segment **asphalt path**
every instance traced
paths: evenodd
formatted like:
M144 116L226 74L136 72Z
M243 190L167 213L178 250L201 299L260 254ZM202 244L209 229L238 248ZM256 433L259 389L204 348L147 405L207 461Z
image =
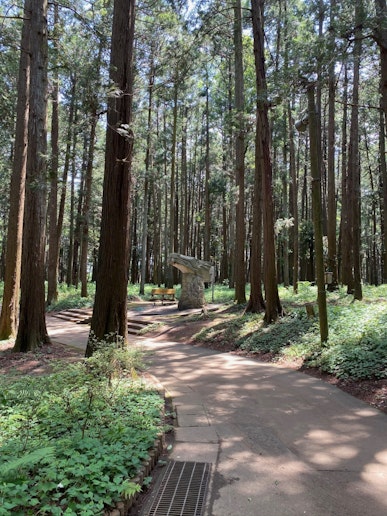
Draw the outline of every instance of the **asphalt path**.
M170 458L180 461L208 462L213 466L206 506L205 516L387 516L387 416L359 400L320 380L290 369L256 361L231 354L223 354L198 346L187 345L167 340L168 333L155 338L136 337L137 344L149 351L149 370L164 387L171 398L177 414L176 438ZM84 349L87 341L88 327L64 322L47 316L48 331L53 340Z
M387 516L387 416L335 387L302 373L230 354L222 354L201 347L145 338L141 344L152 353L150 369L171 395L176 408L178 425L172 459L213 463L212 477L206 510L207 516Z

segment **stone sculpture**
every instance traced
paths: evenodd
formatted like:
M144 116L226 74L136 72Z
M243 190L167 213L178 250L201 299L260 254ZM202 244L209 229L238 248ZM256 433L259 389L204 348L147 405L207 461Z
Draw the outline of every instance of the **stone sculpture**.
M182 272L182 284L181 293L178 305L179 310L191 308L201 308L205 305L204 290L204 283L212 281L212 266L210 262L204 261L188 256L176 253L172 253L169 257L169 263L178 269Z

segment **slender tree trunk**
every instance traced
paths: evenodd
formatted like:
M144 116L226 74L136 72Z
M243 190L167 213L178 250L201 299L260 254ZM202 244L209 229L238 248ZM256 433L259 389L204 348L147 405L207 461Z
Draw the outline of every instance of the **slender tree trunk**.
M184 111L182 130L182 139L181 178L182 200L181 219L182 223L181 232L181 240L182 244L181 251L182 255L187 255L188 251L189 235L189 228L190 224L189 217L189 193L188 181L187 148L187 125L188 110L187 106Z
M385 127L386 118L383 111L381 111L380 116L379 146L380 152L380 167L381 189L381 210L382 244L382 282L387 284L387 173L386 152Z
M79 188L77 207L77 212L75 216L74 238L73 251L72 276L71 283L77 290L80 277L80 256L82 240L82 209L85 193L85 189L87 169L87 162L89 145L90 144L86 133L84 136L84 152L82 168L81 180Z
M59 204L57 227L57 233L58 241L57 245L58 255L58 260L60 253L60 241L62 233L65 209L67 189L67 182L70 166L73 162L72 155L72 149L75 149L77 141L76 135L76 131L73 126L76 118L76 87L77 81L76 76L72 76L70 80L72 85L71 90L71 95L67 131L67 140L61 185L60 199ZM62 249L62 261L64 254L64 249ZM69 244L69 255L70 253L70 242ZM65 268L63 264L63 269Z
M143 202L142 238L141 261L140 289L139 291L140 295L144 295L146 278L146 267L147 247L148 225L149 197L148 193L149 189L149 177L151 166L152 152L152 123L153 101L154 68L153 52L150 57L150 64L148 88L148 109L147 132L147 142L145 162L145 170Z
M16 335L19 307L22 246L24 205L28 138L29 100L30 74L30 55L29 51L31 0L25 0L24 9L24 18L21 41L21 50L19 63L18 94L16 113L15 150L10 190L10 207L8 221L4 286L0 320L0 341Z
M245 136L244 111L245 107L244 92L243 54L242 37L241 0L236 0L234 8L234 39L235 61L235 101L236 123L237 127L235 145L235 171L237 194L238 195L236 207L235 232L236 232L235 241L234 273L235 285L235 300L238 304L242 304L246 302L245 288L246 278L245 251L245 238L246 234L245 223L245 167L244 163L245 145Z
M51 96L52 102L51 125L51 155L50 178L50 188L48 206L48 238L49 246L48 250L47 277L47 305L49 306L58 299L58 294L57 286L58 278L58 264L59 252L58 248L59 242L57 222L58 198L58 173L59 151L59 76L58 69L56 69L53 83ZM59 23L59 9L58 4L54 5L54 35ZM58 52L57 36L53 38L56 52Z
M287 226L283 227L283 243L282 247L283 255L283 281L284 287L289 287L290 280L289 277L289 230ZM289 219L288 190L288 180L287 173L284 173L282 178L283 190L282 194L283 200L283 214L284 218ZM287 163L287 157L288 156L284 155L284 163ZM285 135L286 133L286 123L285 125ZM283 154L286 154L286 149ZM285 149L287 146L285 145Z
M380 88L381 98L380 102L382 110L380 124L379 149L380 147L380 167L382 186L382 246L383 260L382 279L383 283L387 283L387 190L386 143L387 111L387 27L386 23L387 17L387 5L386 0L375 0L376 16L378 23L376 27L374 37L379 47L380 55Z
M293 218L292 237L293 249L293 281L292 279L294 293L298 293L299 265L299 228L298 205L298 182L296 166L296 161L294 137L294 121L292 115L290 102L288 104L289 143L289 162L291 183L292 187L291 192L291 215Z
M95 103L93 107L93 112L91 117L89 143L85 174L84 189L84 195L82 209L82 214L80 231L81 243L81 251L79 263L81 286L81 297L88 297L87 278L88 252L89 237L90 211L92 188L92 182L94 159L94 153L96 134L96 130L98 119L98 114L96 113L97 105L97 99L94 99Z
M355 30L355 38L353 54L354 60L352 101L350 137L348 156L348 168L351 175L351 183L352 188L350 197L351 201L351 221L353 242L352 253L352 259L354 283L353 299L362 300L361 269L361 226L360 185L360 167L359 144L359 110L358 106L359 102L360 62L362 47L362 43L361 39L362 35L361 23L363 19L363 11L362 0L358 0L355 5L355 18L357 21L357 26Z
M73 269L74 247L74 234L75 212L75 185L76 173L75 152L72 157L71 168L70 198L69 228L69 241L67 261L67 286L70 287L73 283ZM74 151L75 151L75 144L73 147Z
M210 106L209 97L208 70L206 76L207 85L206 86L206 102L205 117L206 123L205 132L206 136L205 159L205 180L204 203L205 218L204 239L204 260L210 261L210 245L211 233L210 210L210 147L210 135L209 112Z
M45 272L44 268L45 252L46 197L47 166L46 162L47 146L46 138L47 92L47 0L31 0L31 10L30 55L31 59L30 104L28 132L28 144L24 222L21 286L21 297L19 326L14 350L18 352L25 352L30 351L50 342L47 332L45 318Z
M265 300L266 302L264 319L267 324L274 322L282 312L282 308L278 294L274 230L274 208L273 201L272 168L270 153L270 137L266 80L263 27L264 13L264 0L251 0L254 44L255 68L257 92L257 127L259 131L256 140L256 164L262 177L263 207L263 223L264 253L263 257L264 269Z
M340 259L341 282L346 285L348 289L348 293L352 293L353 289L353 277L351 265L351 243L350 210L348 180L347 137L347 115L348 111L347 107L348 99L348 76L346 63L344 66L343 102L342 134L341 157L342 174L341 189L342 203L340 233Z
M367 263L369 271L367 281L375 286L379 285L378 275L377 258L377 192L375 189L375 184L370 157L370 150L367 131L365 127L363 137L365 145L367 168L369 176L371 195L371 213L367 214L369 218L367 226L371 226L369 241Z
M375 19L377 23L374 32L374 37L379 47L380 53L380 83L381 101L382 107L385 117L387 117L387 27L386 23L387 19L387 5L386 0L375 0L376 17Z
M90 210L91 205L95 146L97 125L99 117L98 113L99 105L98 95L92 92L88 97L88 110L90 118L90 129L88 145L85 145L85 165L83 201L81 212L79 233L80 246L79 269L79 276L81 283L81 297L88 297L88 260L89 252ZM99 82L102 57L104 49L104 39L102 38L99 43L98 54L95 62L93 75L90 79L94 84Z
M174 89L173 120L171 159L171 168L169 201L169 219L168 250L168 254L175 252L175 239L177 230L176 223L176 177L176 157L177 135L178 111L178 90L179 84L177 74L176 75ZM167 271L166 286L169 288L173 288L174 284L174 270L173 266L168 264L167 267Z
M262 292L262 173L260 149L261 147L259 139L260 137L258 123L258 117L257 115L256 125L255 165L254 184L253 207L252 238L251 241L251 253L250 276L251 287L250 288L250 297L246 308L246 312L257 313L264 311L265 304Z
M139 259L138 246L138 210L139 212L138 203L138 193L136 190L133 195L132 204L131 231L130 250L129 254L130 258L130 282L134 284L138 283L139 270L138 263Z
M314 234L315 248L315 265L318 294L319 320L321 342L327 341L328 337L328 325L324 269L323 244L322 210L321 193L321 143L320 136L321 132L318 128L319 118L316 108L315 99L315 86L311 83L308 87L308 112L310 143L310 156L312 183L312 203Z
M162 265L161 238L162 234L162 186L159 178L163 176L161 166L159 163L156 169L157 173L156 176L157 178L153 186L153 204L155 212L154 217L153 240L154 260L153 283L157 285L161 285ZM160 114L159 103L157 103L156 110L156 139L159 140L160 136L159 122Z
M110 64L110 79L122 93L117 97L109 98L108 106L104 184L100 243L95 301L86 356L90 356L95 348L94 338L100 341L113 335L121 337L127 343L127 296L129 249L129 231L131 168L133 145L133 135L130 129L132 114L133 72L132 68L135 14L135 0L114 0L114 6Z
M264 275L265 297L266 302L264 319L266 323L273 323L282 313L282 307L279 299L277 281L274 227L273 189L272 180L272 166L270 154L270 133L269 126L264 46L264 33L263 29L264 9L264 0L251 0L254 44L257 96L257 128L259 132L256 139L256 165L259 169L258 173L262 175L263 209L264 262Z
M331 290L336 289L338 284L337 255L336 240L336 193L335 170L335 100L336 80L334 66L335 68L335 61L333 57L335 51L333 31L330 38L331 50L331 59L329 69L329 77L328 122L328 161L327 165L328 181L328 229L327 233L328 241L328 270L332 272L332 283L327 287ZM331 12L330 14L331 24L335 16L336 0L331 0L330 5Z

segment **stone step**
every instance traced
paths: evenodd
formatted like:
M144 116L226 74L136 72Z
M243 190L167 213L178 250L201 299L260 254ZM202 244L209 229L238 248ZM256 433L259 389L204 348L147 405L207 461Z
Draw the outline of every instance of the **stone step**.
M90 324L91 321L92 309L70 309L66 310L63 310L59 312L54 312L50 314L55 317L69 322L73 322L79 324ZM136 335L147 326L154 322L141 319L137 319L129 318L128 321L128 333L132 335Z
M72 322L76 322L78 323L82 322L91 316L87 315L88 314L83 315L65 312L58 312L50 314L54 317Z

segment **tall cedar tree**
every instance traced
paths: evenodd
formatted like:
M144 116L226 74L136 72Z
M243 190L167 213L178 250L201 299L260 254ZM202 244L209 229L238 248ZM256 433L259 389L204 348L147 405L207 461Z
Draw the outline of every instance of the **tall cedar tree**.
M382 241L383 247L383 262L382 277L383 283L387 283L387 222L385 213L387 206L387 172L385 152L385 130L387 118L387 4L386 0L375 0L376 15L377 24L374 33L374 37L379 47L380 57L380 84L381 100L380 100L383 116L381 117L380 144L381 151L380 154L380 162L382 189L382 199L384 218Z
M21 286L20 312L18 332L14 348L18 352L25 352L30 351L50 342L47 332L45 318L45 248L46 240L45 229L46 223L47 165L46 161L47 147L47 55L48 51L47 34L47 0L31 0L30 31L30 57L31 61L30 74L30 104L28 134L28 142L23 240Z
M94 350L94 338L100 341L105 339L108 335L121 336L127 343L127 294L129 251L130 191L131 181L131 167L133 147L133 135L130 128L132 115L133 73L132 69L135 13L135 0L115 0L114 5L110 63L110 78L116 88L116 94L108 98L108 106L103 197L101 229L95 300L90 333L85 356L91 356Z
M336 230L336 214L337 210L336 201L335 160L335 129L335 111L336 107L335 103L336 89L335 60L334 56L335 48L335 38L333 28L334 20L336 12L336 0L330 0L330 15L331 27L329 36L331 59L329 64L328 91L328 119L327 142L327 153L328 197L327 205L328 215L327 227L328 247L328 268L333 274L332 282L329 286L330 291L336 289L338 284L337 255Z
M362 48L362 24L364 16L362 0L357 0L355 7L355 18L356 22L353 55L354 60L353 67L353 81L350 132L350 139L348 153L348 172L351 179L350 183L351 215L352 245L352 260L354 284L353 293L355 299L362 300L361 272L361 188L360 181L361 177L360 170L359 140L359 99L360 77L360 63Z
M51 98L52 102L51 119L51 146L50 187L48 207L48 238L49 246L47 258L47 306L58 300L57 280L58 276L59 240L57 220L58 202L58 177L59 155L59 68L56 62L55 75L52 85L52 89ZM54 6L54 29L52 38L55 51L53 55L58 56L58 36L56 33L59 26L59 7L57 3Z
M264 319L266 323L274 322L282 312L282 308L278 294L275 247L273 194L272 179L272 166L270 154L270 132L268 116L268 110L264 47L263 17L264 9L264 0L251 0L255 61L257 96L257 129L258 133L256 139L256 165L259 169L256 173L262 174L264 246L264 279L266 307Z
M315 98L315 84L308 84L308 114L310 145L310 163L312 182L312 206L314 233L315 251L315 264L318 294L319 321L321 342L325 342L328 338L328 326L326 296L324 272L323 230L322 221L321 176L321 163L322 159L321 144L321 129L319 126L320 117L317 109Z
M245 265L245 237L246 231L245 227L244 194L245 187L244 183L245 173L244 157L245 151L245 147L244 106L245 103L244 96L243 57L242 32L241 0L236 0L234 8L234 41L235 63L235 92L236 130L235 157L236 179L236 186L238 190L238 198L236 208L236 219L235 228L236 232L235 241L235 259L234 268L235 290L235 299L237 303L242 304L246 302L245 289L246 278Z
M30 66L30 54L29 49L31 0L25 0L24 7L24 20L22 29L18 84L18 95L16 111L16 123L13 167L10 190L10 207L8 223L4 288L0 320L0 340L16 336L19 306L23 224L27 155L29 104Z
M262 292L262 170L260 166L260 161L261 157L260 153L259 130L257 116L255 158L255 162L254 185L252 215L253 219L252 224L251 249L250 278L251 284L250 293L250 297L246 308L246 312L257 313L264 311L265 304Z
M155 76L154 56L153 54L154 50L152 44L151 49L151 54L149 58L148 96L147 133L145 167L144 190L143 204L142 237L141 264L140 287L139 294L144 296L145 289L145 285L147 274L148 236L148 227L149 197L150 174L153 156L152 143L152 128L154 80Z

